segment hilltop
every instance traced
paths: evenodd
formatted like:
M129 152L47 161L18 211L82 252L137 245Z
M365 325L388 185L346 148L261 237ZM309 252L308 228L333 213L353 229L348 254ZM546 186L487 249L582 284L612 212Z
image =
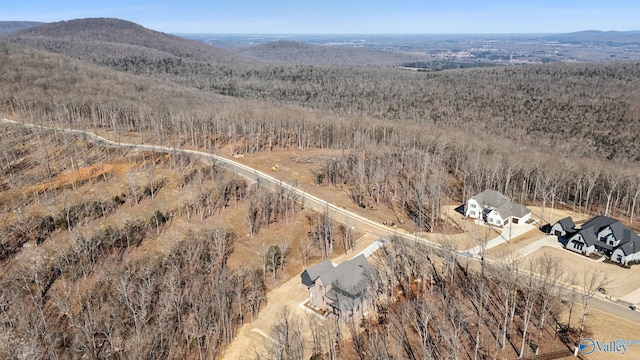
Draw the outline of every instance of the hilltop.
M41 22L25 21L0 21L0 35L4 35L8 34L22 30L42 25L45 24Z
M148 29L140 25L124 20L109 18L88 18L50 23L18 31L9 35L9 41L31 47L103 64L109 64L117 66L121 63L135 59L154 60L165 59L196 61L211 63L232 63L243 62L236 56L226 51L195 41Z

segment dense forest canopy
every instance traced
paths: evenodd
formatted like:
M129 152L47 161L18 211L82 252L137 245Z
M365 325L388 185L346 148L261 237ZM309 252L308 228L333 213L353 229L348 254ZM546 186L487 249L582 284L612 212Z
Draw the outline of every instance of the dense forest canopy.
M11 42L59 53L123 71L206 91L238 98L266 101L275 104L290 104L346 115L356 114L403 123L431 124L444 128L463 128L474 134L487 134L527 143L551 145L555 150L582 156L635 161L640 160L640 153L634 143L638 141L640 118L639 94L640 63L568 63L450 70L430 73L407 71L387 67L287 65L272 65L256 62L224 50L145 29L137 25L113 19L85 19L46 25L21 31L8 37ZM284 52L279 57L299 57L296 52L308 53L313 47L285 42L264 45L263 57L269 57L273 46ZM344 50L336 48L337 55Z

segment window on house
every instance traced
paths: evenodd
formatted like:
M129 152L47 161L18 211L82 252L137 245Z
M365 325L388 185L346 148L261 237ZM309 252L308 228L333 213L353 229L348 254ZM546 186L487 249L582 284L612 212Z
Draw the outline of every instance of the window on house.
M470 206L472 208L476 208L476 205L473 203L471 203Z
M323 286L321 285L319 285L319 290L323 291L321 290L323 290Z

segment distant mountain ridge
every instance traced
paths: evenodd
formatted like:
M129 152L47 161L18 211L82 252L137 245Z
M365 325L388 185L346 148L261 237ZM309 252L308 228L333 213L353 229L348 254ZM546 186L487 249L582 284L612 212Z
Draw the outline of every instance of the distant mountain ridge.
M45 24L41 22L25 21L0 21L0 35L4 35L8 34L22 30L42 25Z
M237 56L225 50L220 49L192 40L148 29L140 25L124 20L109 18L87 18L51 23L29 28L12 33L8 37L10 41L39 49L63 54L73 57L95 62L108 61L116 61L120 58L132 58L137 57L154 59L167 58L189 59L213 63L231 63L240 61Z
M562 34L555 34L548 37L563 42L605 42L622 44L629 43L640 43L640 30L626 31L611 31L589 30L575 32Z
M271 63L303 65L398 65L404 62L422 59L422 57L398 52L381 51L362 47L346 46L323 46L288 40L279 40L248 47L234 49L237 53Z

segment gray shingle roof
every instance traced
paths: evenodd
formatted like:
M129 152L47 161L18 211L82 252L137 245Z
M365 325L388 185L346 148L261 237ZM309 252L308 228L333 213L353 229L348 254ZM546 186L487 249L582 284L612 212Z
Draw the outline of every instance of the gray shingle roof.
M587 246L593 246L598 240L595 234L592 229L581 229L578 233L581 235L584 241Z
M623 233L623 237L621 243L618 247L622 249L622 250L625 255L629 255L640 251L640 236L636 233L630 229L626 228Z
M369 283L368 271L370 270L370 265L365 256L362 254L352 259L344 262L334 267L330 260L326 260L304 271L301 275L302 283L307 286L313 286L318 279L321 279L322 283L326 285L331 284L331 290L326 293L326 297L334 301L333 305L344 311L350 310L362 302L362 296L366 289Z
M571 217L566 217L564 218L559 220L558 223L560 223L560 224L564 231L567 231L575 228L575 224Z
M513 216L519 218L521 218L531 212L526 206L513 202L506 196L494 190L488 189L472 197L474 199L484 208L488 207L490 208L494 208L503 219Z
M636 237L635 241L629 241L622 244L617 248L620 248L623 252L626 257L627 256L637 252L640 251L640 238L636 233Z
M595 245L600 248L610 250L621 249L625 255L629 255L640 250L640 236L626 226L618 220L603 215L599 215L583 224L579 232L582 236L588 246ZM597 234L607 227L610 228L615 239L620 241L619 245L614 247L606 243L601 241L597 238Z
M301 274L301 279L303 284L308 287L313 286L316 280L323 274L333 269L333 263L328 259L307 269Z
M482 192L472 197L480 204L486 206L497 208L506 203L510 203L510 199L506 196L494 190L487 189Z
M581 229L591 228L591 227L595 229L595 232L598 232L603 228L616 222L620 222L617 220L606 216L600 215L599 215L586 222L582 225Z

